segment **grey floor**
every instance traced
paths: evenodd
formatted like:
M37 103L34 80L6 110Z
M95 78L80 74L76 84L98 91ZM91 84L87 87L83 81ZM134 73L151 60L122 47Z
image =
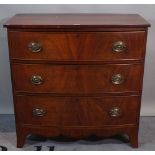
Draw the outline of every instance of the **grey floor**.
M36 146L44 146L40 149L43 150L49 150L49 145L56 151L83 151L81 150L85 151L89 150L94 151L100 150L98 151L115 150L121 150L119 151L127 150L132 151L132 150L136 151L139 150L154 151L155 149L155 117L141 117L140 121L139 140L139 147L138 149L134 149L131 147L127 137L124 137L116 136L104 139L102 139L98 137L91 137L79 140L70 139L65 137L59 137L48 139L44 138L46 137L31 136L28 138L24 147L24 148L20 150L36 150ZM16 145L15 126L14 115L0 115L0 142L0 146L6 142L9 141L8 150L19 150L17 149L16 149Z

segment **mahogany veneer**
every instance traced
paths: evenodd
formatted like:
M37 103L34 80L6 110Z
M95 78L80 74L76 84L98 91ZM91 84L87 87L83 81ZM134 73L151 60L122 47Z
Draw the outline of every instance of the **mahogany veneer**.
M18 64L14 63L12 66L12 76L16 90L16 92L22 92L41 93L48 92L53 93L78 94L97 93L128 92L135 92L140 93L141 91L142 81L141 77L143 74L143 65L137 64L118 64L112 65L114 64L98 65L60 65L38 64ZM114 85L111 81L112 76L118 73L124 75L124 82L120 85ZM31 83L31 79L32 75L40 75L43 80L42 84L36 86ZM25 74L21 74L22 71ZM22 79L22 83L19 79Z
M36 134L49 137L63 135L77 138L81 138L87 136L94 135L107 137L117 134L128 134L132 147L138 147L138 137L139 119L141 100L144 66L145 55L147 35L147 29L151 25L139 15L109 14L19 14L11 18L3 27L7 27L12 80L14 103L16 121L17 141L17 147L23 147L26 138L28 134Z
M31 60L29 59L36 60L41 60L64 61L113 61L120 60L118 61L125 60L140 60L144 58L145 50L145 41L146 34L144 31L120 32L63 32L30 32L12 31L8 33L10 39L9 44L10 42L10 49L11 59ZM118 54L112 52L112 44L119 40L125 42L128 46L125 52ZM31 41L36 41L42 44L43 48L41 52L37 54L30 52L27 46Z

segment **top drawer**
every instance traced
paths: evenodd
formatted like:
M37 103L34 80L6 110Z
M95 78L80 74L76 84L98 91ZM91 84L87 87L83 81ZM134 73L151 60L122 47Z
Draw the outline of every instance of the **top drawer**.
M34 60L39 60L62 61L111 61L143 59L145 53L146 35L145 31L125 32L27 32L13 31L9 31L8 35L9 35L10 59Z

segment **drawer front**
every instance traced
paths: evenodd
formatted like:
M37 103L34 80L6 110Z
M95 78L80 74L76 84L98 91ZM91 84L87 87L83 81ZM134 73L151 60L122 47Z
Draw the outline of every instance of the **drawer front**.
M15 106L17 113L16 113L18 121L23 124L43 125L54 126L94 126L111 125L132 124L136 124L138 114L138 110L140 102L140 98L138 97L89 97L57 97L37 96L16 96L16 101Z
M103 65L60 65L40 64L12 64L12 69L14 85L15 91L19 92L42 93L62 93L67 94L67 93L71 94L76 93L80 94L85 93L94 93L115 92L113 93L122 92L132 92L136 91L137 92L141 91L143 66L139 64L121 64L113 65L111 64Z
M10 53L11 59L37 60L65 61L104 61L125 60L142 59L144 58L145 48L146 35L145 31L125 32L76 32L78 33L72 32L61 33L33 32L25 32L11 31L8 33L9 37L9 41Z

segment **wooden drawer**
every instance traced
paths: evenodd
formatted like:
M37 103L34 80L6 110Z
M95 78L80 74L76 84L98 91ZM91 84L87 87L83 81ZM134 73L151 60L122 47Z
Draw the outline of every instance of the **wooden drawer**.
M9 38L9 42L10 52L11 59L34 60L39 60L62 61L106 61L125 60L144 59L146 35L145 31L121 32L68 32L64 33L50 32L25 32L9 31L8 34ZM114 43L118 42L120 41L124 42L126 47L123 52L113 52ZM41 52L33 52L27 47L32 42L41 44ZM119 50L116 47L117 45L115 44L115 50Z
M16 101L15 106L17 113L17 117L20 123L25 124L30 124L42 126L96 126L111 125L132 124L136 124L137 118L138 109L140 102L140 98L135 96L133 97L90 97L64 97L30 96L16 96Z
M71 94L75 93L79 94L86 93L97 93L112 92L116 93L123 92L121 93L128 92L140 92L141 90L142 79L143 67L141 64L120 64L114 65L110 64L104 65L61 65L39 64L19 64L15 63L17 64L12 64L12 72L14 84L15 91L19 92L42 93L56 93Z

